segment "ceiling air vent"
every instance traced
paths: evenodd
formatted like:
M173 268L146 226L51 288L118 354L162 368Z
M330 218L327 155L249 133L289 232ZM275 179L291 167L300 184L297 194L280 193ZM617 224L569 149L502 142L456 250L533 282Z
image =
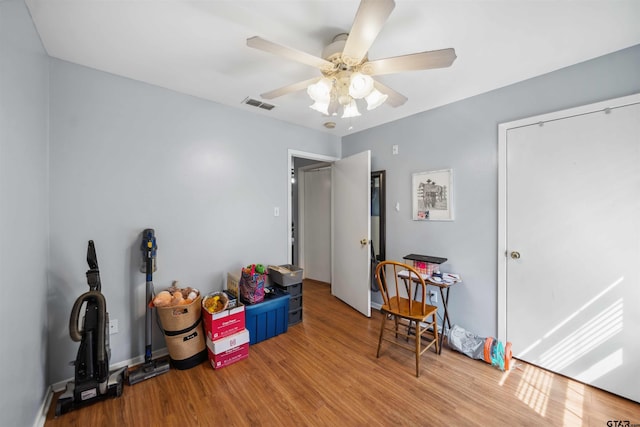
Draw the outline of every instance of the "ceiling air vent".
M266 103L247 97L242 102L242 103L263 109L268 110L272 110L275 106L271 104Z

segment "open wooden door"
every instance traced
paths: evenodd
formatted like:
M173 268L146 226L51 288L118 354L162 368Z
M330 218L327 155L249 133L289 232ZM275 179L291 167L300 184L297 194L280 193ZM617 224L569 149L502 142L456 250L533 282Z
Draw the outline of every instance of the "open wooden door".
M368 317L371 317L370 270L370 208L371 204L370 183L371 177L370 150L336 161L332 168L332 294Z

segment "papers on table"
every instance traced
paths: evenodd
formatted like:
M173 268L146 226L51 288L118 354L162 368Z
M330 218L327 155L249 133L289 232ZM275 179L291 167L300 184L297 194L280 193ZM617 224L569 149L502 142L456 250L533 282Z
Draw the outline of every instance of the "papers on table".
M461 282L460 274L448 273L442 273L442 280L438 277L432 276L425 274L419 274L425 281L430 281L436 283L442 283L450 285L456 283ZM398 277L405 278L409 278L410 274L408 270L403 270L398 273ZM415 273L411 273L411 276L415 277Z

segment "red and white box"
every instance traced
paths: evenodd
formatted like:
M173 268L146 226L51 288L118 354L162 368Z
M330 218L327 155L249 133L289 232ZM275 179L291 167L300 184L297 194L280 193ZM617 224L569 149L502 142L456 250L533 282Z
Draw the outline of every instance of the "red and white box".
M238 301L239 306L230 309L211 314L205 309L202 310L202 316L207 338L212 341L239 333L245 329L245 306Z
M239 333L213 341L207 338L207 343L209 359L211 364L214 369L219 369L230 365L244 359L248 358L249 352L249 331L245 329Z
M422 261L414 261L413 266L416 271L421 274L425 274L428 276L432 276L434 272L435 272L439 270L439 266L438 264L430 263Z

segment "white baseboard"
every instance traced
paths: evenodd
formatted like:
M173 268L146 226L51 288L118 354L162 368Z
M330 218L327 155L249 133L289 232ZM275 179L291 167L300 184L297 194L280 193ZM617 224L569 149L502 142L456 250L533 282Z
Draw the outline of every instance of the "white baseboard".
M381 308L382 304L374 302L373 301L370 305L372 309L373 308L379 310Z
M45 392L43 401L39 409L35 421L34 419L33 427L43 427L45 424L46 418L51 402L53 395L53 391L51 386L48 386Z

